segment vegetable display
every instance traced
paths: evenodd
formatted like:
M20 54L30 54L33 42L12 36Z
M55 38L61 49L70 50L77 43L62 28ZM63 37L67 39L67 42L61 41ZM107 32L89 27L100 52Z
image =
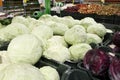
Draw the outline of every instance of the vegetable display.
M93 18L89 17L80 20L76 20L70 16L60 17L56 16L52 16L47 14L42 16L38 19L37 20L33 18L29 17L17 16L12 19L12 23L0 29L0 45L4 45L2 43L9 42L7 49L4 53L4 51L2 52L6 55L0 54L0 59L2 56L2 60L0 66L0 80L60 80L62 75L58 72L56 71L61 71L52 66L45 65L41 65L40 63L40 70L34 67L37 63L42 62L41 60L46 58L47 59L55 62L60 64L64 64L67 62L79 63L79 61L83 61L84 67L95 75L100 76L105 74L109 67L110 61L109 55L105 52L99 49L93 49L95 48L91 46L92 43L98 45L102 45L103 40L105 35L106 35L107 31L106 27L102 24L96 22ZM60 67L60 69L65 69L60 66L56 64L56 66Z
M91 3L93 4L79 4L69 7L68 7L65 9L63 10L70 12L78 12L84 14L91 14L104 15L108 15L106 16L111 15L120 15L118 14L119 12L119 6L118 6L114 4L115 5L112 4L102 5L94 3L96 4Z

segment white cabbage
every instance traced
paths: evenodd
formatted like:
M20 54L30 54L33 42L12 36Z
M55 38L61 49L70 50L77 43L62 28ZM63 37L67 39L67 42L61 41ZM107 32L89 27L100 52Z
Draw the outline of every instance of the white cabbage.
M31 20L29 18L29 26L28 27L31 31L35 28L41 25L44 25L44 21L40 21L35 19Z
M41 20L45 22L47 22L51 20L52 18L52 16L48 14L45 14L41 16L38 20L40 20L41 22Z
M56 46L52 46L48 48L48 49L43 52L43 56L44 56L49 59L52 59L61 63L62 63L70 59L70 54L68 48L67 48L63 46L58 45Z
M58 35L59 35L63 36L65 32L69 29L68 26L62 23L54 22L55 21L50 21L46 23L50 28L51 26L52 31L53 29L53 34Z
M11 62L16 63L24 62L25 63L35 64L40 58L42 54L41 42L40 42L38 38L37 39L34 35L28 34L24 34L26 35L22 35L17 37L12 40L8 46L8 50L7 48L9 59L10 57Z
M85 33L86 31L86 29L81 25L75 25L72 27L77 27L81 28Z
M102 42L102 40L98 35L90 33L87 33L87 38L86 43L90 44L91 43L97 43L95 44L100 43Z
M7 26L4 28L0 29L0 41L9 41L19 35L30 33L30 30L24 25L20 23L11 23L11 24Z
M86 41L87 37L86 33L81 26L75 26L73 27L65 32L65 33L64 37L66 42L69 44L74 45L72 44L82 43Z
M45 67L41 67L40 70L40 71L43 75L45 79L46 80L60 80L60 77L56 69L53 68L49 66L43 66Z
M45 80L43 76L39 70L39 69L29 64L20 63L18 64L4 64L0 65L0 80Z
M0 29L4 27L3 26L0 22Z
M10 60L7 54L7 51L0 51L0 64L9 63L10 63Z
M51 38L47 40L47 46L50 47L51 46L62 45L66 47L68 47L67 43L65 41L63 36L55 36L51 37Z
M70 47L69 49L71 56L71 60L76 61L82 60L84 57L84 56L88 50L92 49L90 45L85 43L79 43L81 44L76 44Z
M89 17L86 17L82 19L81 18L80 23L83 27L84 25L85 30L86 29L91 25L94 24L96 24L96 22L93 18Z
M52 37L53 35L53 30L49 27L46 25L41 25L37 27L32 30L32 34L33 34L37 37L39 38L48 39Z
M19 23L23 24L28 27L29 26L29 22L25 17L21 16L16 16L12 19L12 23Z
M99 23L97 24L90 25L87 29L87 32L90 33L96 34L101 37L105 37L103 36L105 35L107 31L104 25Z

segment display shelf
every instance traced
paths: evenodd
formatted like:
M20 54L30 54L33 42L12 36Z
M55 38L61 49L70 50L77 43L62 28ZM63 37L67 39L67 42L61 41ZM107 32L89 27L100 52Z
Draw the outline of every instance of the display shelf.
M18 1L14 0L7 0L3 1L3 9L5 13L9 15L10 14L14 15L12 16L20 15L24 15L24 11L23 2L22 0L16 0Z
M120 25L120 16L115 16L115 18L114 23Z
M38 2L39 1L33 0L31 0L27 2L24 7L26 12L26 15L31 15L36 11L40 11L40 6Z
M78 19L79 20L86 17L91 17L95 19L95 21L96 21L100 23L105 23L116 24L120 25L120 16L114 15L104 15L90 14L82 14L78 12L71 12L65 11L61 11L61 17L67 16L71 16L75 19Z

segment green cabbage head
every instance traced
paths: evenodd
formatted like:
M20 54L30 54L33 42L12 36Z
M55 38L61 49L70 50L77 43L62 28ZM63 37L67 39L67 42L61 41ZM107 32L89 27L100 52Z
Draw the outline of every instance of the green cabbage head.
M48 49L43 52L43 56L49 59L52 59L61 63L63 63L68 60L70 59L70 54L68 48L65 47L60 45L55 45L57 46L52 46L48 48Z
M40 70L40 71L43 75L45 79L46 80L60 80L60 77L56 69L53 68L49 66L43 66L45 67L41 67Z
M13 39L8 46L7 52L8 50L8 55L12 63L21 63L22 62L31 64L35 64L40 58L42 54L42 50L41 43L38 38L37 39L34 35L30 34L23 34L25 35L21 35Z
M80 43L78 44L72 45L69 49L71 56L71 60L76 61L82 60L84 57L84 56L88 50L92 49L90 45L85 43Z
M52 37L53 35L53 30L49 27L46 25L38 25L40 26L36 27L32 30L32 34L33 34L37 37L39 38L48 39Z
M87 33L87 38L86 43L90 44L91 43L96 43L97 44L102 42L102 40L98 35L90 33Z
M65 33L64 37L66 42L71 45L85 42L87 38L87 36L86 32L85 32L83 27L79 26L75 26L73 27L65 32Z
M47 40L47 46L50 47L51 46L62 45L66 47L68 47L68 45L65 41L63 36L59 36L57 35L55 36L54 36Z
M104 25L99 23L91 25L87 28L87 32L90 33L97 34L98 36L103 38L107 31Z
M4 64L0 65L0 80L45 80L43 76L39 70L39 69L29 64L22 63L19 63L15 64Z

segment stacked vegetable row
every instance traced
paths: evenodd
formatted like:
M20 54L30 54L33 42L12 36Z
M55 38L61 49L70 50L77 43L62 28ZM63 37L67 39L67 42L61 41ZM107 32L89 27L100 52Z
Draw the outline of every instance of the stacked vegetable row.
M113 15L118 15L119 17L119 6L113 5L109 4L111 5L107 5L93 4L79 4L69 7L66 8L65 11L72 12L78 12L84 14L91 14L104 15L108 15L106 16L110 15L108 16Z
M104 25L101 24L96 22L93 18L87 17L83 19L79 20L76 20L69 16L63 17L62 18L55 16L47 15L43 15L37 20L33 18L29 17L26 18L21 16L17 16L12 19L12 23L5 27L0 29L0 43L2 46L4 42L10 42L4 54L7 58L7 60L1 64L0 65L0 71L1 77L0 75L0 80L27 80L60 80L60 78L58 72L53 68L49 67L41 68L39 72L39 68L33 67L34 64L38 62L42 55L46 58L54 60L60 63L65 63L63 62L68 61L77 62L83 59L87 51L92 49L93 48L89 45L92 43L98 44L101 43L104 37L107 32L107 30Z

